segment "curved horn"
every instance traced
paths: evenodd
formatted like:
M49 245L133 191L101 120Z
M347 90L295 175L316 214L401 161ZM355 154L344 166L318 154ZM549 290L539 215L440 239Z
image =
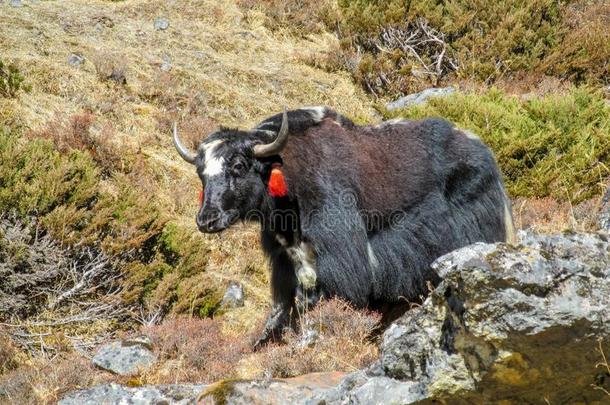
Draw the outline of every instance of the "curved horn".
M179 138L177 129L177 125L174 121L173 130L173 141L176 148L178 152L183 159L189 163L194 164L197 155L187 149L182 143Z
M266 157L278 154L285 146L288 139L289 132L288 123L287 111L284 109L281 126L279 131L275 139L272 143L260 145L254 145L253 152L255 157Z

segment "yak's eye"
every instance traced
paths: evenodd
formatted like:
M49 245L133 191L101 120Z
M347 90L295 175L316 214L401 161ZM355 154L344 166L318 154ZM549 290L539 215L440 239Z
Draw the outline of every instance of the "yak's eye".
M233 175L238 176L242 175L246 171L246 167L245 163L241 160L237 160L232 164L231 169L231 171Z

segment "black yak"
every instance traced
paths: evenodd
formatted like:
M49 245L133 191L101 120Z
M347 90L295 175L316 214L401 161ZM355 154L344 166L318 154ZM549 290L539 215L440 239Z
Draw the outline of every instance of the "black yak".
M326 107L309 107L273 115L251 130L222 129L209 135L194 153L183 146L174 127L174 143L182 158L195 165L203 186L202 203L196 219L199 230L208 233L222 231L238 220L260 221L262 245L271 262L272 309L257 347L279 337L293 315L322 297L338 296L358 307L376 308L404 300L415 301L427 293L429 284L440 281L429 265L444 253L478 241L493 242L509 240L513 232L510 205L497 165L490 149L472 133L459 129L443 119L427 119L419 121L394 120L371 126L360 126Z

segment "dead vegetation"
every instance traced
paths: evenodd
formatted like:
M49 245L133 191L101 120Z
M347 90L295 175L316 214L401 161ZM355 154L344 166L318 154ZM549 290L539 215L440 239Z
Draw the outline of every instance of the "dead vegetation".
M124 156L129 155L120 151L116 139L116 131L111 123L107 122L101 126L97 124L94 114L86 112L65 117L59 113L43 127L30 131L27 136L31 138L40 138L50 140L59 152L66 154L72 150L87 151L98 165L102 168L104 174L109 175L112 171L124 169L125 163Z
M313 372L330 371L354 371L370 365L378 357L378 349L373 337L373 333L381 318L379 314L367 311L357 311L348 304L338 299L332 299L323 302L305 314L300 322L299 332L290 331L284 338L284 343L271 346L242 360L240 366L241 372L249 377L266 378L285 378Z
M13 217L0 218L0 276L3 282L0 288L0 324L3 328L3 350L9 350L13 344L32 357L50 358L66 350L76 350L87 353L104 339L113 334L116 327L114 323L126 317L126 311L121 305L119 297L120 288L118 281L119 274L116 267L104 253L88 248L70 251L60 246L39 228L33 218L27 223ZM13 364L8 359L4 364ZM3 357L10 358L5 352Z

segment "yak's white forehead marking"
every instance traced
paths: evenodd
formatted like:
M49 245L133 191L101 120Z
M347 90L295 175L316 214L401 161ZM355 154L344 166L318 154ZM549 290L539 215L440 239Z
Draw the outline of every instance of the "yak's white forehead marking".
M224 142L221 140L215 140L211 142L202 145L205 155L205 166L204 175L209 177L217 175L222 173L224 164L224 158L216 155L215 150Z
M324 106L311 106L307 107L304 107L300 110L304 110L309 112L314 122L321 122L324 118L326 114L326 110Z

